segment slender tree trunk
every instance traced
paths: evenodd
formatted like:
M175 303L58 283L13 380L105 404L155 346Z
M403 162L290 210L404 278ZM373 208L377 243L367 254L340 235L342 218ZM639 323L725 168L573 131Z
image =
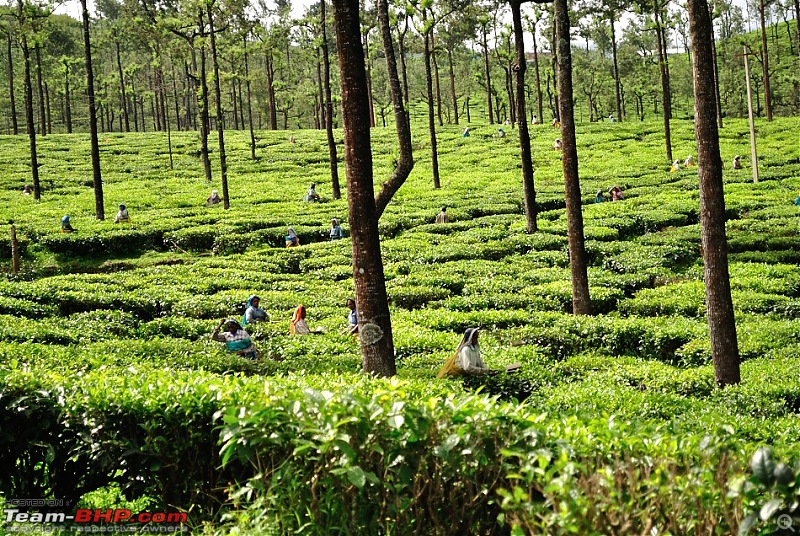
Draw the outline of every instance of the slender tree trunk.
M666 52L663 47L663 41L661 36L663 29L661 24L660 9L656 1L654 12L655 18L657 38L658 63L660 71L662 87L662 101L665 138L665 142L667 161L672 163L673 159L671 140L670 120L671 114L670 95L669 78L666 69L665 57Z
M398 40L399 53L401 65L401 71L403 86L403 94L406 106L406 112L408 115L409 94L407 76L404 42L409 26L409 17L404 14L405 28L401 33L398 28L399 37Z
M200 118L201 156L203 164L205 175L208 182L212 182L212 170L209 155L208 139L210 126L207 76L206 67L206 55L205 42L200 47L200 91L198 97L198 103ZM204 16L201 10L199 17L200 38L205 39L205 29Z
M324 128L326 110L324 104L324 94L322 78L322 52L321 47L317 47L316 50L316 65L315 63L317 79L317 93L314 116L315 116L315 128L320 129ZM319 34L315 37L319 38Z
M41 197L41 192L39 176L39 169L36 136L36 126L34 118L33 103L33 94L31 72L31 65L30 50L27 43L27 38L23 32L21 44L24 62L24 88L25 96L26 126L29 138L30 158L34 195L34 199L39 200ZM22 0L19 0L19 6L18 11L22 12Z
M383 184L381 190L375 199L376 211L376 218L379 219L388 203L407 178L414 166L410 127L407 114L404 108L404 102L398 74L389 21L388 0L377 0L377 15L384 48L391 99L395 118L395 122L398 140L399 154L394 172L389 180Z
M211 2L206 5L209 27L211 51L212 55L212 63L214 75L214 88L215 92L218 140L220 164L220 170L224 209L228 209L230 205L227 176L227 165L224 136L224 119L221 96L221 87L215 33L212 8L214 4Z
M440 85L440 76L436 54L436 49L433 31L431 29L430 35L431 55L434 77L437 117L439 126L443 126L442 109L442 103Z
M359 337L361 346L363 370L367 373L382 376L392 376L396 374L392 330L381 255L373 190L372 158L369 126L370 114L363 51L359 38L359 0L334 0L336 35L342 87L342 106L347 167L349 218L352 249L352 260L357 308L359 317Z
M121 101L121 105L125 128L125 132L130 132L130 128L127 104L128 100L127 99L125 87L125 79L121 63L120 42L115 38L115 46L117 67L120 87Z
M12 49L12 41L11 30L9 29L7 33L7 43L8 65L9 91L11 114L13 133L14 135L18 135L19 131L18 126L15 95L14 80L14 73Z
M43 137L47 134L46 125L45 97L44 96L42 71L41 66L41 48L38 44L35 48L36 62L36 73L38 93L39 116L40 126L40 132Z
M740 360L728 270L725 205L723 182L723 166L719 150L719 139L715 114L715 98L713 86L713 58L711 30L711 20L706 0L688 0L688 6L690 30L694 59L695 134L698 150L698 161L700 200L701 238L704 266L707 312L716 383L720 386L740 383Z
M617 121L622 122L623 118L622 103L621 99L620 82L617 53L617 43L615 34L614 17L610 21L610 26L612 46L612 53L614 73Z
M715 109L719 128L723 128L723 118L722 114L721 101L719 77L717 52L714 33L713 18L712 13L713 9L709 4L709 16L711 20L710 33L711 31L711 42L713 58L714 89L715 91Z
M532 29L534 59L535 77L537 96L537 104L538 120L540 123L544 123L543 113L542 92L540 80L540 76L538 52L536 36L536 27L535 23Z
M516 73L516 107L523 181L524 209L526 217L526 229L529 234L537 231L537 219L536 196L534 181L534 172L532 164L530 142L526 113L525 80L525 74L527 67L524 46L524 35L520 13L521 3L517 0L512 0L510 3L512 14L515 44L516 62L515 67Z
M554 19L557 30L558 64L558 83L561 138L563 143L562 164L564 175L571 275L572 283L573 313L577 315L591 314L591 310L584 236L574 120L571 53L570 46L570 24L567 0L554 0Z
M139 124L139 120L138 107L136 99L136 90L135 85L136 77L132 76L130 80L131 88L131 93L129 96L129 102L123 106L129 106L133 109L134 129L135 133L140 131Z
M428 107L429 131L431 145L433 182L435 190L440 188L440 181L438 165L438 154L435 124L433 86L431 63L430 38L430 31L423 33L424 39L424 56ZM425 10L423 10L423 21L426 20Z
M67 133L71 134L73 130L72 120L71 105L70 80L70 66L67 60L65 63L65 83L64 87L65 97L65 116Z
M271 130L277 130L277 109L274 85L274 66L271 48L265 52L265 57L266 63L265 63L267 78L267 86L269 103L270 121L270 126Z
M492 99L491 84L490 71L488 47L487 34L486 26L482 26L483 37L484 61L484 69L486 81L488 115L489 123L494 125L494 118L492 104Z
M233 108L233 116L234 130L239 130L238 113L238 107L236 93L236 88L235 79L231 79L231 100Z
M237 83L239 104L238 108L239 112L239 119L242 129L246 128L245 127L244 110L243 98L243 94L241 78L237 76Z
M51 108L51 104L49 91L49 87L47 82L45 82L44 85L45 100L46 106L46 118L47 134L52 134Z
M447 53L451 96L454 113L454 121L457 126L459 123L459 118L458 101L455 88L455 79L453 59L452 48L449 47L446 49Z
M247 48L247 36L245 35L243 40L244 50L244 58L245 74L247 98L247 105L250 139L251 159L256 160L256 142L254 134L254 128L251 101L252 103L251 90L251 86L249 74L249 58Z
M325 114L325 124L327 143L329 151L329 162L331 175L332 189L332 195L333 199L340 199L341 193L338 171L338 162L337 149L333 132L333 111L330 78L330 63L326 24L326 0L320 0L321 36L322 59L323 65L323 83Z
M100 164L99 144L98 140L93 68L91 54L91 48L89 28L89 17L86 0L81 0L83 27L84 46L85 64L87 76L87 91L89 114L89 121L91 145L91 157L93 173L93 184L95 195L95 204L96 218L99 220L104 220L104 210L103 189Z
M764 93L764 106L768 122L772 120L773 114L770 84L769 65L769 58L767 42L765 18L765 0L760 0L759 7L759 13L761 29L762 55L762 74Z
M368 34L364 34L363 37L366 74L367 86L369 101L370 123L371 128L375 126L375 117L371 70L371 62L369 50Z

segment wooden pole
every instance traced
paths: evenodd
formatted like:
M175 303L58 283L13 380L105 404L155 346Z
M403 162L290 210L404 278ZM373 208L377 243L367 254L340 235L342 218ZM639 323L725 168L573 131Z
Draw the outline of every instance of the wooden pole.
M759 182L758 172L757 155L754 122L754 118L752 102L752 95L748 56L750 55L747 50L746 46L743 53L745 68L748 104L751 154L751 160L753 179L754 184Z
M12 223L10 226L11 250L12 254L12 272L17 274L20 270L20 257L19 246L16 234L15 225Z

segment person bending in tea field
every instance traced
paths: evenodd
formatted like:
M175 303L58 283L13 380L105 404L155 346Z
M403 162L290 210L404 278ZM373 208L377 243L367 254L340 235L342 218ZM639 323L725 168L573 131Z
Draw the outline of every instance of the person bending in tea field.
M62 217L61 222L61 232L64 233L70 233L74 232L74 228L71 226L70 221L70 215L66 215Z
M306 309L304 305L300 303L293 312L289 330L291 335L303 335L311 333L311 332L305 321L306 315Z
M311 183L311 184L304 199L305 202L318 202L321 198L315 189L315 183Z
M741 156L736 154L733 160L732 168L735 170L743 169L743 167L741 163Z
M478 341L479 328L469 328L465 332L454 354L447 360L442 368L437 375L438 379L447 376L470 375L479 375L496 374L501 371L486 367L480 355L480 349ZM519 362L506 367L505 370L511 372L521 368Z
M329 235L329 239L332 241L334 240L338 240L343 238L343 232L339 224L338 220L335 218L331 220L331 227Z
M286 247L296 247L300 245L299 239L296 233L293 228L289 227L287 230L287 235L285 238Z
M800 206L800 194L794 201L794 205L799 206Z
M435 219L435 223L440 224L444 224L449 223L449 217L446 212L446 206L442 207L441 211L437 215Z
M480 355L480 349L478 341L478 328L469 328L465 332L454 354L447 360L442 368L436 376L440 378L447 376L496 374L499 371L487 368Z
M120 204L118 208L119 208L114 221L116 223L129 223L130 219L128 211L124 204Z
M219 195L219 194L218 190L212 190L211 194L207 199L207 206L212 206L221 202L223 201Z
M594 199L594 203L601 203L605 201L604 194L602 190L598 190L598 191L595 198Z
M358 316L356 308L356 303L354 299L348 298L346 301L346 305L350 310L348 317L348 327L345 333L352 334L358 334Z
M558 138L554 140L553 146L553 150L560 151L563 149L563 145L561 140L562 139Z
M623 191L617 186L613 186L609 191L610 197L611 195L611 200L612 202L624 200L625 197Z
M32 189L30 185L29 184L25 184L23 188L22 194L25 195L31 195L32 193Z
M253 323L267 321L268 317L264 309L260 308L260 298L256 295L252 295L247 299L246 309L243 318L242 325L252 324Z
M692 154L688 155L684 162L684 167L688 168L689 167L694 167L695 163Z
M216 341L225 343L227 349L243 357L254 359L258 358L258 352L249 335L234 318L226 320L222 320L212 333L211 338ZM221 331L222 326L226 327L225 331Z

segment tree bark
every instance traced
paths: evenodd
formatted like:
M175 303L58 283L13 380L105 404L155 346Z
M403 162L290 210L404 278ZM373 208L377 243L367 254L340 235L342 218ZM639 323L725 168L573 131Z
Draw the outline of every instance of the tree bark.
M89 17L86 0L81 0L84 44L85 65L87 77L87 91L89 114L89 119L91 146L91 158L93 173L93 185L95 196L95 204L96 218L99 220L104 220L104 210L103 189L100 164L99 146L97 128L97 119L94 86L94 80L92 60L91 55L91 46L89 28Z
M30 49L27 43L27 37L23 32L21 44L24 62L24 87L26 119L26 125L29 138L30 160L34 193L34 199L38 200L41 198L41 194L36 136L36 126L34 118L33 103L33 94L31 72L31 66ZM22 12L22 0L19 0L19 11Z
M125 128L125 132L130 132L130 128L127 104L128 100L126 95L124 74L121 63L120 45L115 35L115 40L116 58L120 88L122 109Z
M494 118L492 104L491 82L487 35L486 25L482 25L484 56L484 69L486 81L487 100L489 125L494 123Z
M562 165L564 176L572 286L573 314L578 315L591 314L591 308L584 237L575 130L574 121L572 75L570 40L570 24L567 0L554 0L554 15L557 34L558 64L557 76L558 80L559 106L561 137L563 146L562 155Z
M251 159L256 160L256 142L254 134L254 130L252 110L251 101L252 103L251 90L251 86L249 74L249 58L247 48L247 35L245 35L243 39L244 60L247 101L247 105L249 129L250 139Z
M18 126L15 95L14 80L14 73L12 49L12 40L11 31L9 27L7 34L8 73L9 83L9 91L11 114L13 132L14 136L19 134Z
M452 48L447 48L448 65L449 69L450 87L452 102L454 113L454 121L457 126L459 124L459 120L458 101L456 93L454 68L453 59Z
M47 135L46 122L45 99L44 94L42 73L41 64L41 48L38 44L35 48L36 62L36 72L38 95L38 100L40 131L41 135L43 136Z
M44 85L44 89L46 108L46 128L47 134L52 134L51 108L51 104L49 90L49 85L45 80Z
M703 250L704 274L709 328L716 383L720 386L740 383L740 361L729 279L725 225L725 206L723 182L723 166L719 150L719 140L715 114L715 98L713 86L713 53L711 43L711 21L706 0L688 0L690 33L694 58L695 134L698 150L698 162L700 197L701 241Z
M544 123L543 113L542 92L540 80L540 74L538 52L536 36L536 24L534 23L532 30L535 73L535 77L537 96L537 101L538 123Z
M766 7L765 0L760 0L758 9L759 13L761 29L762 55L762 74L764 93L764 106L766 115L768 121L772 121L773 116L770 83L768 50L766 33L765 14Z
M515 68L516 72L516 108L523 180L524 208L526 219L526 229L529 234L537 231L537 218L536 195L534 180L534 172L532 164L530 142L526 113L525 76L527 65L524 48L524 35L520 13L521 3L517 0L512 0L510 3L512 14L515 44L516 62Z
M336 36L342 87L342 103L348 189L349 221L351 236L353 269L357 307L359 318L359 335L362 353L362 368L367 373L382 376L392 376L396 374L392 330L381 255L373 190L372 158L369 127L370 115L363 51L359 37L359 0L334 0L336 27Z
M617 45L615 33L614 18L610 19L610 25L612 48L612 53L614 73L616 109L618 122L623 122L623 117L620 86L619 72L617 54Z
M662 37L663 29L661 23L660 8L656 0L654 7L654 12L656 28L656 36L658 56L658 63L660 72L662 87L662 109L665 137L665 144L667 160L670 164L673 160L671 141L671 134L670 121L671 113L670 92L669 77L666 70L666 65L665 58L666 50L664 50Z
M440 84L440 75L438 67L438 63L436 57L436 48L433 30L431 28L430 35L431 57L434 76L436 105L438 123L439 127L443 126L442 109L442 104Z
M377 0L377 14L384 47L391 99L393 105L399 150L399 154L394 172L389 180L383 184L381 190L375 200L376 210L376 218L379 219L391 199L409 175L414 166L410 127L407 113L404 107L403 95L397 68L389 22L388 5L387 0Z
M438 164L438 154L436 133L435 126L435 119L433 85L431 64L430 35L431 30L429 29L423 33L424 41L424 52L423 50L425 68L428 109L428 121L432 158L432 168L434 189L440 189L440 180ZM427 19L425 10L423 8L423 24Z
M208 2L206 6L209 27L211 51L212 55L212 65L214 73L214 88L215 92L218 140L221 182L224 209L229 209L230 205L227 176L227 164L224 135L224 119L221 96L221 88L215 31L213 17L213 2Z
M70 135L73 131L71 105L70 78L70 72L71 68L69 64L69 60L64 60L65 74L65 84L64 88L65 94L65 116L67 132Z
M212 170L209 155L208 139L210 125L208 103L208 89L206 67L206 53L204 41L200 49L200 91L198 97L198 105L200 117L201 157L207 182L212 182ZM201 10L199 17L200 38L205 39L205 27L204 16Z
M323 82L325 115L325 124L327 143L329 151L329 162L331 175L332 189L332 195L333 199L340 199L341 193L338 171L338 160L336 143L334 138L333 129L333 111L330 78L330 63L326 24L326 0L320 0L321 34L321 41L323 68Z
M715 109L719 128L723 128L723 120L721 104L721 100L719 76L717 52L714 33L713 16L713 9L711 5L709 5L709 17L711 20L710 28L712 52L713 56L713 67L715 98Z
M265 63L267 78L267 85L269 105L270 121L270 126L271 130L277 130L277 108L274 85L274 62L271 49L268 49L265 53Z

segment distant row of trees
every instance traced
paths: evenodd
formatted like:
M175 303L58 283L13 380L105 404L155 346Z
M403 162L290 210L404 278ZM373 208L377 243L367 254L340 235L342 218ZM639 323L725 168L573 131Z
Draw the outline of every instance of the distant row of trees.
M334 127L339 125L336 55L329 19L323 28L321 3L312 4L301 18L293 18L289 0L273 3L262 0L99 0L90 26L99 130L111 131L195 130L216 128L216 92L201 89L202 79L213 79L215 66L219 74L221 115L226 129L264 129L325 128L326 107L322 63L332 61ZM410 109L422 113L430 106L436 125L515 119L514 39L509 5L499 1L416 0L395 4L390 10L390 25L397 47L401 84ZM612 114L619 120L641 119L666 110L671 117L692 115L693 95L686 7L664 0L576 0L569 5L575 54L575 102L579 120L598 120ZM24 116L22 76L26 46L30 51L34 119L38 133L88 131L88 113L81 103L86 90L81 22L64 15L52 14L50 5L39 0L23 0L0 10L0 33L5 39L5 69L0 69L0 113L6 133L19 133ZM755 33L746 33L746 16L731 0L715 0L710 5L716 48L719 109L723 116L746 115L741 53L743 44L752 50L761 69L752 69L758 115L788 114L800 112L799 33L800 10L797 0L755 0L747 16L765 25ZM529 43L527 58L531 66L524 83L531 115L545 121L557 115L553 11L549 4L528 4L521 9L521 24ZM362 5L359 34L367 68L371 125L391 122L391 101L375 5Z

